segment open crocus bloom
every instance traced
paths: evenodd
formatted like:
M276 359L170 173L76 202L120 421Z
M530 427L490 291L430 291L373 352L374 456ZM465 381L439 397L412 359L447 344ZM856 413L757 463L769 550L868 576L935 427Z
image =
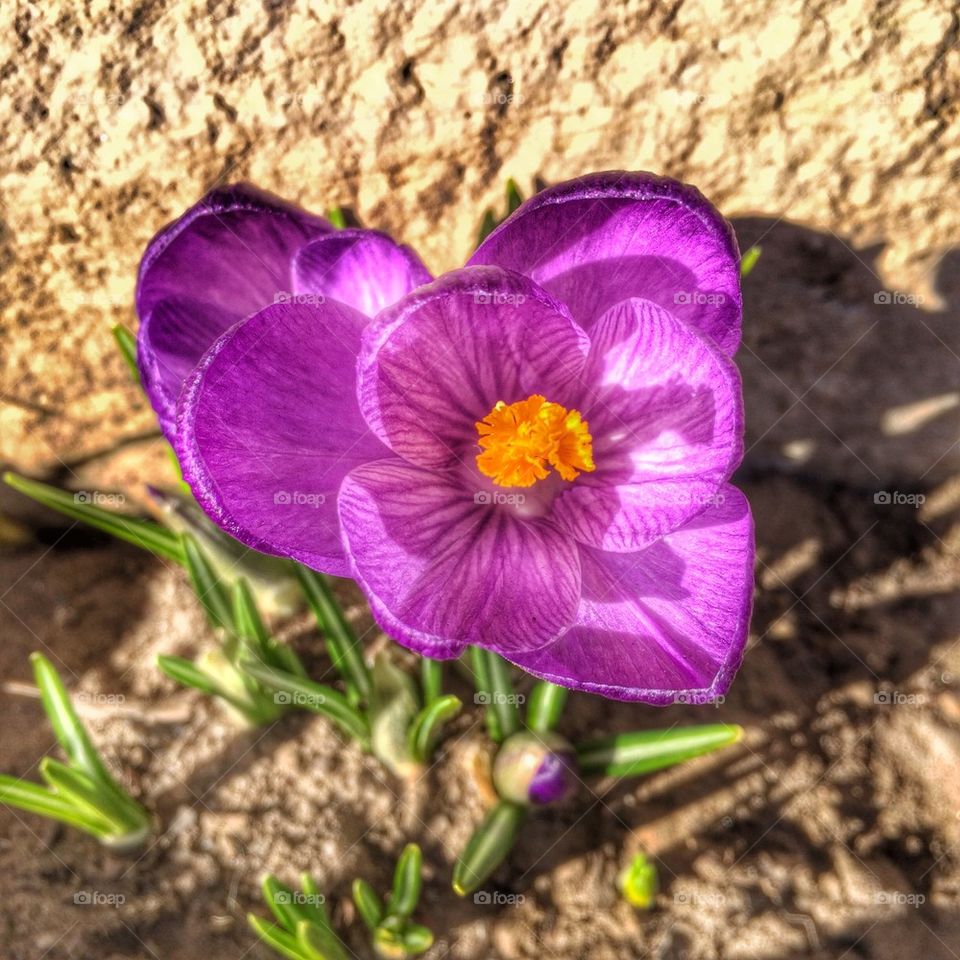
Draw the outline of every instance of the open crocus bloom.
M425 655L447 659L472 644L492 649L536 676L610 697L659 703L705 701L725 692L743 655L752 593L753 532L748 504L728 480L742 456L742 403L738 373L730 359L740 331L739 255L730 227L696 190L649 174L606 173L561 184L529 200L485 240L466 266L432 282L415 255L372 231L341 231L250 191L209 198L157 237L146 254L137 294L142 321L139 354L149 392L198 501L218 524L249 546L358 581L382 627L401 643Z

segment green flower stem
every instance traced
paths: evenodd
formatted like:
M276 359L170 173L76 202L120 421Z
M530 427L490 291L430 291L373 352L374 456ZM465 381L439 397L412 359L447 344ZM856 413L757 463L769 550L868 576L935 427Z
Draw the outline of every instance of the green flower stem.
M478 647L470 647L470 655L479 702L486 704L486 717L489 734L495 742L500 743L521 728L520 715L509 672L509 664L496 654Z
M297 563L295 569L310 606L323 634L332 662L346 683L352 702L356 703L362 700L369 701L372 691L372 683L370 673L363 659L361 648L352 629L346 619L328 584L323 576Z
M533 686L531 693L530 700L527 711L527 726L534 732L544 733L552 731L559 721L566 703L568 694L568 689L545 681L540 681Z
M475 831L454 868L453 889L458 895L463 896L476 890L504 860L512 848L525 814L525 807L505 801L501 801L493 807Z
M12 488L51 509L167 559L184 564L183 550L179 537L174 533L151 521L126 516L78 499L79 495L72 494L7 471L3 476L4 481Z
M440 661L424 656L420 660L421 682L423 693L423 703L428 707L441 696L442 688L442 665Z
M635 732L616 735L579 744L576 748L579 767L582 774L599 774L618 777L636 776L675 765L684 761L722 748L738 741L742 735L742 729L739 725L714 724L665 730Z

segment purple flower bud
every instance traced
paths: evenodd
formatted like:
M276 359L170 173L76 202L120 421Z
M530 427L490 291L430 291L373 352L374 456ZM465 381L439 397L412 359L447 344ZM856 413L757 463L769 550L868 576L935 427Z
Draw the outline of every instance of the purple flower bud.
M493 772L494 785L502 798L516 803L542 806L564 799L572 793L578 780L575 750L569 742L554 733L521 732L511 736L501 746L494 761Z

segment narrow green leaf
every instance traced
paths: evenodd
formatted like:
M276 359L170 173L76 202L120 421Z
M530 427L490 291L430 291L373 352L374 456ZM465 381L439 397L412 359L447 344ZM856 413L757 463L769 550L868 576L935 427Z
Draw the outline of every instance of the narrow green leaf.
M353 899L362 920L369 930L374 931L383 920L385 910L382 900L369 883L358 877L353 883L352 890Z
M513 178L508 178L506 185L506 200L507 216L513 213L523 203L523 199L516 182Z
M261 881L261 887L263 898L279 924L291 934L295 933L297 924L303 917L295 900L294 891L271 874L266 874Z
M442 662L423 655L420 660L421 682L423 693L423 702L427 706L440 697L442 690Z
M196 667L194 663L184 658L170 655L159 655L157 659L158 666L163 673L181 685L191 687L211 696L225 696L223 689L208 675Z
M569 690L565 688L546 681L541 681L536 683L532 689L527 712L527 725L532 731L542 733L552 731L559 721L566 703Z
M415 910L421 893L422 854L418 845L410 842L404 849L396 865L391 896L388 905L388 914L408 919Z
M302 872L300 876L301 884L301 890L304 896L303 911L303 918L324 927L332 929L330 923L324 897L320 892L313 877L308 872Z
M341 207L337 206L333 206L328 209L327 216L328 220L334 228L340 230L345 229L347 225L345 216Z
M737 725L713 724L665 730L643 731L616 735L587 742L576 746L579 766L583 774L600 774L619 777L634 776L669 767L695 757L712 752L737 742L742 736L742 728Z
M73 707L60 677L49 660L39 652L33 652L30 657L36 683L40 691L42 704L58 741L69 759L93 780L101 784L114 782L101 760L94 746Z
M372 692L372 683L369 670L364 662L361 648L337 601L324 577L300 564L296 564L295 568L312 611L323 634L332 662L353 694L354 699L368 700Z
M213 627L221 627L231 634L236 634L232 605L228 591L218 577L210 562L194 537L188 534L183 534L182 539L185 561L195 592Z
M182 564L184 560L183 549L177 536L154 522L123 515L88 502L92 495L85 492L72 494L7 471L3 476L4 481L19 492L58 512L160 556Z
M57 820L101 838L110 833L112 825L98 814L91 814L88 810L79 808L67 797L56 794L41 785L0 774L0 803L12 806L22 810Z
M135 801L121 793L119 789L99 783L81 771L70 767L50 757L43 757L39 767L41 775L51 788L72 800L75 806L101 818L110 825L110 834L119 835L130 833L142 828L148 820L146 814Z
M234 582L231 589L232 611L232 617L237 636L254 641L261 654L265 655L269 652L267 648L270 635L264 624L251 589L245 579L241 578Z
M409 731L409 742L410 752L419 763L427 763L432 756L435 745L445 723L459 714L462 704L456 696L447 695L435 700L419 712Z
M401 943L409 955L417 955L426 951L433 945L434 939L433 932L426 927L415 923L408 923L400 935Z
M335 933L330 928L323 928L305 921L300 921L297 926L297 942L311 960L350 960L347 950Z
M488 208L484 213L478 232L476 242L478 246L489 236L498 225L496 217L492 209Z
M116 324L112 329L112 333L119 349L138 386L142 383L136 358L137 350L135 337L124 324Z
M752 246L742 255L740 269L740 275L741 279L745 278L752 272L762 253L762 248L758 245Z
M271 948L289 960L313 960L301 950L295 935L288 932L280 926L268 922L250 912L247 916L249 924L259 938Z
M453 877L453 889L460 896L473 892L485 881L502 862L512 848L525 814L525 809L519 805L501 800L491 810L475 831L455 866Z
M286 706L296 706L328 717L350 736L356 739L366 748L370 748L370 730L367 721L350 703L347 699L331 687L269 667L261 663L245 660L242 665L243 669L266 687L277 692L276 703Z

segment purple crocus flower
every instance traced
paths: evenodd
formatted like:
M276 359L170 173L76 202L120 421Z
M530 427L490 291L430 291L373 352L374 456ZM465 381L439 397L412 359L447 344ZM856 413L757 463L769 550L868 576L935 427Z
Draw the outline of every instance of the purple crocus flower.
M542 191L490 234L465 267L433 281L414 254L373 231L333 231L325 222L244 187L215 192L153 240L144 259L138 284L139 356L147 389L199 503L219 525L251 548L296 559L322 572L356 578L383 630L405 645L432 658L456 657L469 643L494 650L534 675L608 697L657 703L705 701L725 692L742 658L751 605L753 536L748 504L728 480L742 457L743 414L739 375L730 358L740 337L739 255L731 227L695 189L654 175L616 172L588 176Z

